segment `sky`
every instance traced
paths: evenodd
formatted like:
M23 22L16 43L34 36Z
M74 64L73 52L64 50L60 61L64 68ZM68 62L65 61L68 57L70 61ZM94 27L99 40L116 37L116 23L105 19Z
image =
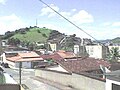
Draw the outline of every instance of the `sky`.
M65 17L78 26L83 30L89 34L97 40L110 39L112 39L120 36L120 4L119 6L120 0L42 0L50 6L55 10ZM42 28L43 27L49 28L50 29L57 30L68 35L76 34L78 37L83 38L88 38L92 39L89 35L85 34L85 33L74 26L61 17L49 8L38 0L0 0L0 34L3 34L8 31L14 31L18 29L27 27L34 26L36 25L36 21L37 19L37 26Z

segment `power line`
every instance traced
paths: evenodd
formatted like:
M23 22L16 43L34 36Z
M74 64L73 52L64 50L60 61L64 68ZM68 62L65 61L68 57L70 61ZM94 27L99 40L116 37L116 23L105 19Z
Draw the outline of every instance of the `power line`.
M40 0L38 0L44 4L56 13L67 21L80 30L92 38L99 43L100 43L98 40L88 33L78 26L68 19L58 12L46 3L44 1Z

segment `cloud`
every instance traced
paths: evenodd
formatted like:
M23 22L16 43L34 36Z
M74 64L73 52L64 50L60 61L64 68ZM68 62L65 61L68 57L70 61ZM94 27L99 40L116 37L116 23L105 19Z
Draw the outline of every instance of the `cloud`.
M45 7L41 9L41 13L40 16L48 15L48 17L52 17L55 16L56 13L48 7L46 5ZM59 10L59 8L53 4L49 4L51 5L49 6L58 12Z
M68 12L62 11L60 11L59 7L55 6L54 4L50 4L50 7L54 9L54 10L58 12L65 17L70 20L74 22L76 22L80 24L85 23L92 23L94 21L93 16L86 11L85 10L81 10L77 12L77 10L76 9L72 9ZM56 17L57 14L52 10L48 7L46 6L45 6L41 9L40 16L48 16L49 18L52 17ZM61 20L61 17L60 18Z
M70 10L74 12L78 10L75 9Z
M70 12L60 12L60 14L67 18L70 18L71 14Z
M0 0L0 4L5 4L6 2L6 0Z
M8 16L1 16L0 19L0 34L4 34L4 32L9 31L13 31L22 27L25 27L26 25L19 17L14 14L12 14Z
M112 23L112 26L115 27L120 27L120 22L116 22Z
M73 21L81 24L84 23L92 23L94 21L93 16L86 11L84 10L82 10L72 16L71 19Z
M103 25L101 26L109 26L113 24L110 22L106 22L101 24Z

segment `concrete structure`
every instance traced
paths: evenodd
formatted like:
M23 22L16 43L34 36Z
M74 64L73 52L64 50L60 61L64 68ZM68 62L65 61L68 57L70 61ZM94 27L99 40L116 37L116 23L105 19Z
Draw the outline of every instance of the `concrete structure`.
M85 46L87 54L88 52L89 57L92 57L100 59L102 58L106 58L106 57L108 53L108 48L104 46L100 45L88 45L86 46Z
M107 73L106 86L106 90L120 90L120 70L117 70L109 73Z
M74 45L74 52L77 56L78 55L80 50L79 49L79 45Z
M58 59L56 55L54 58L53 56L54 61L58 63L58 68L56 65L51 67L47 67L44 69L38 69L38 67L35 71L35 76L37 76L45 79L48 80L62 84L68 86L75 88L79 90L105 90L105 79L101 78L103 77L98 75L100 74L102 75L100 68L100 65L102 65L106 67L109 67L110 65L109 63L103 60L96 59L92 58L74 58L64 59L66 60L62 59ZM50 58L52 58L51 56Z
M49 44L52 51L56 51L57 49L57 45L55 43L51 43Z
M17 68L19 67L19 62L22 62L22 67L25 68L34 68L34 66L39 65L37 64L41 61L45 61L41 58L40 58L38 54L34 52L28 52L24 53L18 53L18 55L17 56L9 57L7 58L5 63L8 63L9 65L9 66Z
M100 80L96 79L93 77L88 76L84 74L78 74L74 73L70 74L71 73L62 72L50 70L40 69L36 69L35 72L35 76L38 76L45 79L56 82L61 83L64 85L65 85L75 88L79 90L105 90L105 81Z

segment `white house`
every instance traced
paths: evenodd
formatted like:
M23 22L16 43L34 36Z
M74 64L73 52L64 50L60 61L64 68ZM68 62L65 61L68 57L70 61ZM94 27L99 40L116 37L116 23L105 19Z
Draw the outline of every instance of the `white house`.
M10 64L9 65L9 66L17 68L19 67L19 62L22 62L22 68L34 68L34 66L36 66L40 61L44 61L42 57L41 59L38 54L34 52L25 52L23 53L18 53L18 55L16 56L6 58L6 63Z
M109 73L107 73L106 84L106 90L120 90L120 70L117 70Z
M86 50L87 54L88 52L89 57L98 58L98 59L105 58L106 58L106 56L108 52L108 48L106 46L98 45L87 45L85 46Z

